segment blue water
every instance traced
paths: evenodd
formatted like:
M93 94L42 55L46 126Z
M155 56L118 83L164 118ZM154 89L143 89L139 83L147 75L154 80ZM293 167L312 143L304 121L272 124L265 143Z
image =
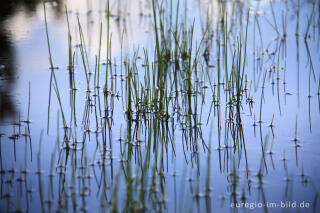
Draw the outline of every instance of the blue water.
M227 2L227 18L230 31L228 45L244 40L247 22L247 9L250 7L245 68L247 90L241 102L241 115L245 147L234 148L230 132L226 131L228 109L225 100L225 85L221 85L220 116L218 120L219 109L212 104L213 94L210 84L218 81L217 39L220 17L218 9L223 3L212 1L180 1L179 20L189 26L194 22L193 50L192 57L196 54L195 47L201 43L203 29L213 29L210 50L210 63L216 67L207 67L202 55L205 48L201 48L197 73L192 74L192 82L200 93L192 98L194 110L201 125L195 130L185 124L188 117L178 110L174 115L173 100L170 104L171 117L167 122L157 118L154 112L149 115L149 119L131 123L126 117L126 80L121 80L119 73L126 74L126 67L121 61L132 61L135 53L142 58L136 59L140 89L145 83L144 49L148 51L150 66L154 59L155 41L151 1L110 1L110 23L112 72L118 74L115 80L111 79L110 69L108 75L108 88L121 97L108 97L109 120L104 118L105 101L103 91L106 75L107 18L106 1L65 1L46 4L51 51L57 80L63 109L70 133L71 143L77 141L78 150L66 150L63 135L64 131L60 106L53 86L51 92L49 119L48 114L50 79L50 66L42 2L31 3L31 9L23 3L16 4L15 9L1 12L1 44L0 64L1 78L0 82L1 102L0 126L1 140L1 190L0 212L10 212L20 209L27 212L75 211L110 212L115 205L119 211L132 212L136 206L147 212L228 212L232 211L277 212L317 212L319 207L319 137L320 113L319 90L319 2L316 1L314 14L312 1L300 1L299 36L296 36L297 18L297 3L281 1ZM91 96L96 108L92 105L86 112L87 84L80 51L77 17L80 21L85 39L90 70L94 72L99 50L100 23L102 23L102 34L99 88L99 96ZM70 93L68 66L68 32L65 11L67 5L75 56L75 76L76 94L75 104L76 126L74 122ZM184 106L185 97L183 80L179 78L179 105ZM309 207L300 208L288 207L289 203L309 203ZM234 46L229 46L228 67L230 72ZM30 124L21 122L27 119L30 81ZM169 2L164 1L165 16L171 11ZM245 208L231 208L234 203L252 206ZM309 18L311 22L308 38L304 40ZM90 89L94 90L94 75L90 75ZM177 1L172 1L174 24ZM253 101L252 107L245 101L249 93ZM192 150L190 144L197 145L198 153ZM106 149L103 153L103 138L106 137ZM286 20L286 36L283 42L284 26ZM204 196L209 183L209 196ZM221 137L219 141L219 121L221 126ZM224 81L225 75L223 70L220 79ZM262 89L264 72L266 74L265 83ZM91 131L86 133L86 123ZM141 201L141 191L146 193ZM262 90L264 94L260 109ZM225 69L223 59L220 66ZM96 134L96 121L98 121L98 130ZM208 89L200 89L205 84ZM199 84L196 79L205 81ZM276 23L279 34L274 28ZM30 135L24 136L30 129ZM13 141L12 135L17 135Z

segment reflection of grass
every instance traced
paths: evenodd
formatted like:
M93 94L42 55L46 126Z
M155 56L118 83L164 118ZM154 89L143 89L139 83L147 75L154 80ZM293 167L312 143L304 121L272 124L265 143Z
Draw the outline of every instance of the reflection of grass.
M49 89L48 122L48 131L51 104L51 90L53 86L59 106L56 144L53 150L49 167L50 175L50 186L46 192L39 174L39 186L42 211L48 210L42 197L48 191L48 203L57 198L59 210L86 211L89 206L85 199L97 196L96 203L100 204L101 211L122 212L171 211L173 201L175 210L184 211L193 211L195 206L200 210L206 208L210 213L212 200L215 195L211 188L213 184L221 184L213 179L219 174L227 174L229 202L253 199L245 184L251 185L249 165L256 163L250 159L260 159L253 156L248 157L247 146L251 141L245 140L247 115L254 120L254 128L256 128L255 114L259 111L259 121L262 156L257 171L258 189L265 203L266 199L263 182L267 177L267 166L266 153L269 134L263 139L263 117L267 111L265 106L270 102L267 96L268 83L277 81L279 111L281 116L279 84L281 68L280 46L276 46L275 51L266 56L258 51L255 53L260 59L253 59L262 82L250 79L248 66L252 61L249 55L250 11L243 11L230 17L225 4L219 4L219 15L216 28L209 23L199 32L198 19L189 20L188 12L180 3L153 1L149 5L152 13L153 35L154 42L150 47L135 47L131 53L126 52L124 47L125 29L121 36L121 56L112 56L112 30L110 26L113 16L111 6L107 1L106 27L107 35L103 34L103 22L99 22L99 46L93 65L90 56L90 50L80 16L76 17L76 35L72 36L72 17L66 12L68 32L67 63L70 93L58 89L64 82L58 82L52 56L45 5L44 4L45 23L51 73ZM177 165L187 167L181 175L174 174L174 185L178 182L180 194L172 201L172 182L170 172ZM272 26L279 35L279 31L274 3L270 2L273 21ZM54 170L56 158L58 155L59 183L55 183ZM275 136L273 132L274 113L270 125L273 136L269 154L273 153ZM59 120L61 115L63 126L63 143L60 145ZM259 98L252 90L252 84L262 86ZM258 27L262 47L262 36L258 17L255 13L254 25ZM64 94L70 94L70 106L63 105ZM106 48L106 61L101 64L101 50ZM41 140L38 155L38 170L40 171ZM85 96L77 92L76 85L85 91ZM283 33L286 34L286 21L282 20ZM268 62L256 62L264 57L269 57ZM29 120L30 104L30 87L27 120ZM81 126L79 120L79 110L83 113ZM247 22L239 28L235 27L241 21ZM120 134L120 140L114 141L115 134ZM209 137L206 141L205 130L209 130ZM74 50L76 37L80 43ZM102 47L103 39L107 39L107 45ZM185 173L190 172L187 185ZM121 20L121 12L117 11L117 18ZM260 104L256 106L254 101L260 98ZM218 146L217 156L212 148ZM295 141L297 137L297 118L296 120ZM105 72L101 72L102 65L106 65ZM55 191L59 191L57 197L52 196ZM117 114L119 109L124 110L123 114ZM2 168L1 144L0 140L0 155ZM221 170L214 170L216 163ZM270 71L263 67L271 65ZM115 155L119 155L119 162L115 159ZM191 191L191 197L184 196ZM245 178L242 170L245 166ZM79 80L84 78L84 85ZM80 63L80 68L74 65ZM60 188L55 190L55 184ZM314 20L308 17L309 22Z
M51 90L53 86L59 105L63 121L63 125L65 130L66 130L67 129L67 125L66 121L65 116L62 105L61 98L60 94L56 77L55 72L56 67L54 67L53 62L50 45L50 41L49 36L47 23L46 12L46 7L44 3L43 4L44 11L45 17L45 25L47 42L49 54L49 58L51 74L50 78L49 93L48 113L48 117L47 132L48 134L49 128L50 113L51 99ZM66 147L69 148L69 141L67 133L65 131L64 138L64 139L66 143Z

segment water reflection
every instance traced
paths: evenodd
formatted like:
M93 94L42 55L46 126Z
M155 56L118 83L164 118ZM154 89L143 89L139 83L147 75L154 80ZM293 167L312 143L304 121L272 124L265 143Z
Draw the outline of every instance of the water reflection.
M236 3L232 6L236 19L221 12L219 20L212 19L212 12L207 12L200 28L197 24L187 23L187 4L175 15L179 21L169 20L170 9L160 7L149 16L123 9L123 1L115 1L107 11L103 0L90 4L91 1L68 0L67 13L61 12L62 18L69 16L70 32L65 19L56 25L55 20L49 19L48 25L40 18L41 30L31 36L39 44L39 37L45 37L46 27L54 61L50 79L47 58L40 58L36 56L48 56L47 50L41 52L29 45L27 51L39 54L28 56L22 55L24 61L32 61L23 66L27 79L19 71L19 42L5 33L11 56L12 70L6 78L11 86L17 85L12 94L18 94L20 100L27 100L23 96L32 97L29 123L29 107L21 106L21 120L6 126L0 133L0 209L33 212L99 211L104 212L152 212L211 212L219 207L221 212L239 212L231 205L239 203L302 200L312 203L316 210L319 200L319 175L309 172L318 169L315 163L319 158L318 144L310 142L320 137L314 130L311 137L311 114L313 126L319 126L319 115L312 105L317 104L312 98L319 81L314 82L311 61L317 66L318 62L313 57L318 56L313 47L314 41L305 42L305 48L298 54L301 58L301 67L305 64L310 65L310 72L301 72L301 95L306 101L301 102L301 110L295 109L294 89L296 80L290 73L295 71L292 60L295 56L295 35L286 32L294 32L294 28L286 28L286 17L273 22L283 24L283 34L272 28L272 15L260 16L245 9L236 10L241 3ZM132 44L146 37L141 32L147 29L136 23L140 18L151 25L149 48L147 38L144 45L132 48ZM38 9L32 10L42 15L42 6L39 1ZM23 82L27 82L30 77L29 94L26 85L18 86ZM219 3L221 11L227 11L226 4ZM269 211L266 205L254 211ZM45 65L40 67L34 62L43 60ZM38 73L32 74L27 72L35 67ZM154 45L157 39L157 34L161 38L158 45ZM264 23L261 35L258 29ZM52 102L46 103L48 94ZM274 2L269 2L270 12ZM248 29L248 43L245 35ZM43 91L49 87L52 92ZM278 37L270 40L273 34ZM94 4L102 6L97 9ZM41 78L36 75L41 72Z
M11 92L15 83L16 79L17 60L15 55L14 48L12 41L12 36L8 30L8 23L7 23L9 19L16 16L19 12L23 12L27 17L32 17L36 12L38 5L43 2L40 0L1 0L0 15L0 120L8 116L12 116L16 114L16 107L13 99L12 98ZM56 15L59 16L61 14L62 8L61 0L51 1ZM18 26L19 28L22 26ZM17 29L13 29L13 31Z
M6 115L9 114L13 114L15 111L14 104L13 106L12 100L9 94L7 93L11 91L12 84L14 83L14 78L13 78L15 70L13 64L13 55L14 57L12 46L10 43L9 38L6 33L5 29L3 29L2 20L0 22L0 78L0 118L2 118ZM2 19L3 15L2 10L0 10L1 12L0 18Z

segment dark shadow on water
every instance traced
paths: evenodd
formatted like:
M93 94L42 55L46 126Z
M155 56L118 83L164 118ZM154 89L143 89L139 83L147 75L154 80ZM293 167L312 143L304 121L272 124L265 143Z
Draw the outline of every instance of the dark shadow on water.
M5 29L2 28L4 28L2 20L0 22L0 119L1 119L7 115L12 115L14 114L16 110L9 93L11 91L14 80L13 76L15 75L14 62L13 57L14 59L13 49L8 36ZM0 18L1 17L3 17L1 12Z

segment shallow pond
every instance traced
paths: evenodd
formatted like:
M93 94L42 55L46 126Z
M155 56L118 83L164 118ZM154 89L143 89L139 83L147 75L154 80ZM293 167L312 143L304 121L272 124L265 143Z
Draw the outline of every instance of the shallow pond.
M75 0L37 1L7 1L1 2L0 17L0 212L11 212L194 212L318 212L320 203L320 144L320 112L320 0L276 1L271 0L251 1L141 0L107 1Z

